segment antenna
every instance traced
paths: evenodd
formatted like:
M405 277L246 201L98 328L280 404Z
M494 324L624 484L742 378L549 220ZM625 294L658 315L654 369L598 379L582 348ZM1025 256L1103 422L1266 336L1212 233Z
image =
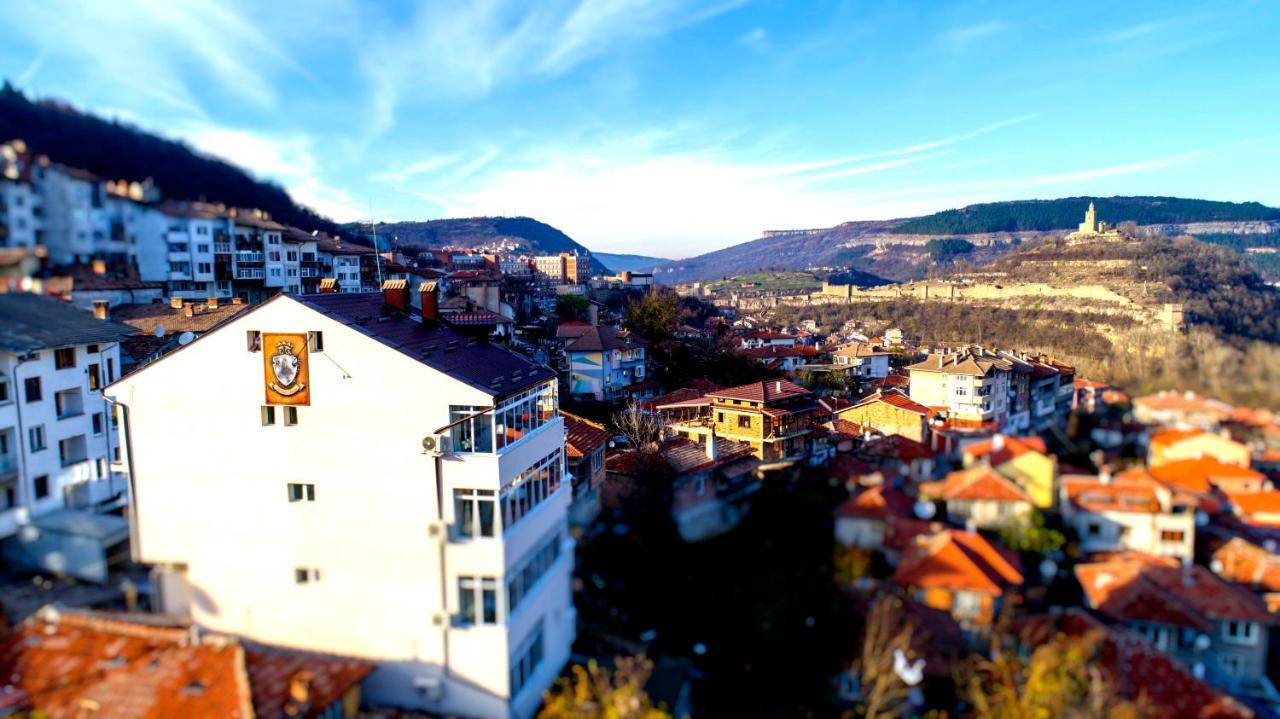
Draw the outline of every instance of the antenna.
M375 252L375 262L377 267L379 287L381 287L383 281L383 276L381 260L382 260L380 250L378 246L378 241L376 227L376 222L374 218L372 204L371 200L369 200L369 208L370 222Z

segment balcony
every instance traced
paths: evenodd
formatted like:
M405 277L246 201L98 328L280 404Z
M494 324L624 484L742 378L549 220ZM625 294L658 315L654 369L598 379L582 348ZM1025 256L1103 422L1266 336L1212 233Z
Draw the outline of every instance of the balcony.
M299 276L303 278L317 278L321 276L321 269L314 267L307 267L305 266L300 268Z
M55 403L57 419L61 420L81 416L84 414L83 398L80 389L71 389L55 392Z
M62 440L58 443L60 460L63 467L69 467L81 463L86 462L88 458L87 443L84 434L74 437Z
M237 251L235 254L236 263L256 263L260 264L264 262L264 256L263 252L257 251Z
M18 471L18 459L16 454L8 454L4 455L0 455L0 479L7 479L17 475Z
M215 242L213 245L214 253L218 255L228 255L232 254L232 248L230 243L226 242Z
M265 270L262 268L249 268L241 267L235 269L235 279L255 279L260 280L265 278Z

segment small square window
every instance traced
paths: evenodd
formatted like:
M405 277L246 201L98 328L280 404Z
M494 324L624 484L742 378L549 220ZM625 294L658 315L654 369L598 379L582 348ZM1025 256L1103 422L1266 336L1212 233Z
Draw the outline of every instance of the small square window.
M34 478L33 482L35 495L36 499L43 499L49 496L50 492L48 475L41 475Z
M61 369L72 368L76 366L75 357L75 348L64 348L55 350L54 354L55 362L55 369Z
M103 413L99 412L92 415L92 431L94 435L101 435L103 431Z
M263 426L267 426L276 424L275 406L263 406L261 409L261 421Z
M261 350L261 332L249 330L251 331L247 331L247 348L249 352L257 352Z
M304 584L312 582L318 582L320 579L320 573L318 569L314 568L295 568L295 582L298 584Z
M24 396L27 403L37 402L42 400L42 386L40 377L38 377L24 379Z
M294 426L298 424L298 411L296 407L290 406L286 406L284 409L284 422L285 426Z
M95 344L89 344L86 349L87 353L94 354L99 352L99 345Z
M315 501L315 484L288 483L288 497L290 502L306 501L311 502Z
M314 331L312 332L308 332L308 351L314 353L323 352L324 348L323 337L323 333L319 331Z

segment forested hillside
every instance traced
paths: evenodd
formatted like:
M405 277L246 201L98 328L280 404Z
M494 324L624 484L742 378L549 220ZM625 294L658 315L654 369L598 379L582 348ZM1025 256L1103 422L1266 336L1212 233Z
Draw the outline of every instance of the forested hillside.
M202 154L180 141L166 139L116 120L108 120L76 109L65 103L49 100L31 100L7 83L0 90L0 141L22 138L35 153L47 155L55 162L87 170L108 179L141 181L151 177L167 199L216 201L232 206L257 208L267 211L275 219L308 230L339 231L338 225L308 208L297 205L283 188L273 183L256 179L242 169L225 161Z
M1079 224L1089 203L1094 202L1100 218L1114 222L1131 221L1140 225L1224 221L1280 220L1280 210L1254 202L1237 203L1169 197L1140 197L1076 197L1048 200L1032 200L977 204L907 220L897 225L893 231L898 233L946 235L1072 229Z
M586 248L558 229L530 217L474 217L465 218L379 223L378 234L381 239L393 238L395 246L407 249L430 249L448 245L472 247L504 239L514 240L535 254L550 254L564 252L587 252ZM593 256L592 261L593 273L605 272L609 269Z

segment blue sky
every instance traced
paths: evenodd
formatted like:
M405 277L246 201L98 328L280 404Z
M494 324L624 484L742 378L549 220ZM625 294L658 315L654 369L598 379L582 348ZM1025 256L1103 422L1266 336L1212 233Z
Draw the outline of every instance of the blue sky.
M685 257L757 237L762 229L829 226L846 220L907 216L982 201L1090 194L1161 194L1280 203L1280 2L804 2L797 0L592 0L279 3L141 0L91 3L48 1L0 3L0 73L30 93L59 98L193 144L285 185L297 199L337 219L426 219L483 214L526 214L552 223L594 250Z

